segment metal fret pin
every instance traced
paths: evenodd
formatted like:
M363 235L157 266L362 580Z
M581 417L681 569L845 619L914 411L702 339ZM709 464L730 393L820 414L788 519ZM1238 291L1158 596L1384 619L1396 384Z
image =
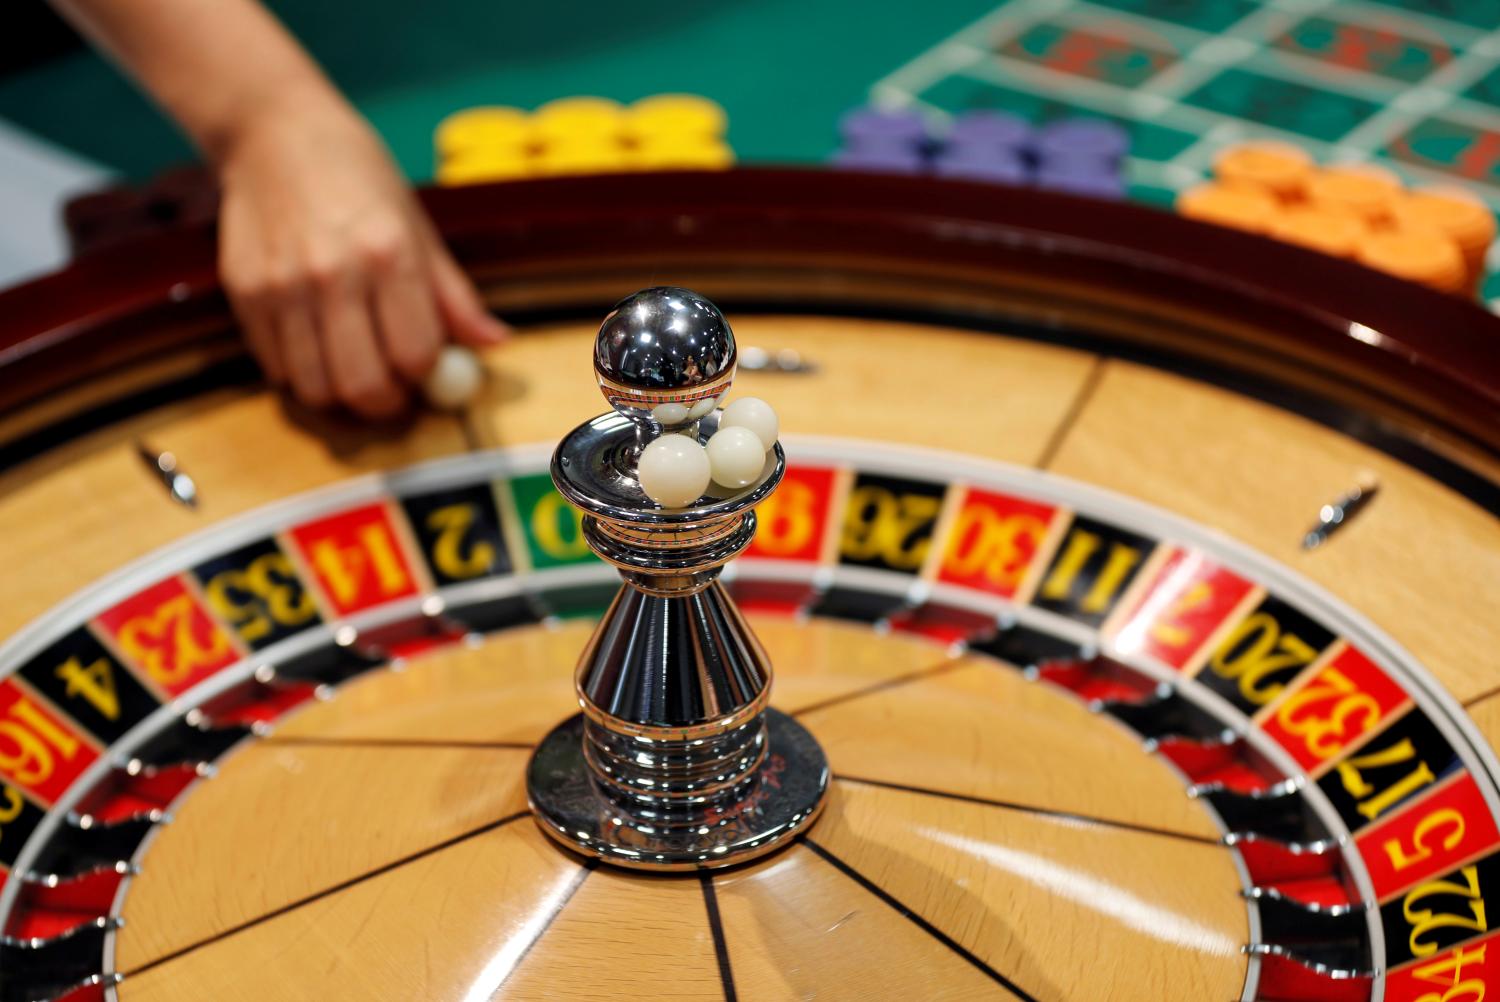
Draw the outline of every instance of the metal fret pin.
M543 831L570 849L627 867L670 871L737 864L785 845L814 821L825 803L830 772L822 748L798 722L768 706L772 672L767 655L718 578L723 566L751 544L756 527L754 508L773 493L785 473L785 456L779 443L770 450L759 480L735 491L717 486L685 508L663 508L645 496L636 470L641 451L658 435L680 433L704 440L717 428L716 405L731 385L737 361L732 329L715 305L689 290L659 286L626 298L605 318L594 346L595 377L614 411L585 422L566 436L554 452L550 473L560 494L583 513L583 534L592 550L618 570L623 584L582 653L574 678L582 712L558 726L539 745L528 768L528 794Z

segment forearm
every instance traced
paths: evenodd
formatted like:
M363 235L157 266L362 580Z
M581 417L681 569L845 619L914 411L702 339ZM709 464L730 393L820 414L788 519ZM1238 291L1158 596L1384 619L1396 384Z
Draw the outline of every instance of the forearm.
M174 117L209 159L221 161L242 133L264 119L293 110L298 115L323 111L347 117L347 104L294 39L257 0L54 0L55 5L99 46L105 49Z

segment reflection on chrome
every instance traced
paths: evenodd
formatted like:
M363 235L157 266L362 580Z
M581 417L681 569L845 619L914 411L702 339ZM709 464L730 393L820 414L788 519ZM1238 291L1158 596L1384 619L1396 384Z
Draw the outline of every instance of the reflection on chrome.
M1063 898L1114 919L1150 937L1202 952L1232 956L1240 952L1240 944L1223 931L1198 923L1194 919L1140 898L1128 890L1092 874L1075 869L1043 856L934 828L922 827L916 832L932 841L978 858Z
M1119 632L1112 642L1113 649L1126 654L1137 654L1144 650L1147 630L1160 621L1164 613L1184 595L1208 562L1202 555L1189 551L1183 551L1181 560L1160 585L1152 589L1147 599Z
M1374 346L1378 346L1385 341L1384 335L1361 323L1353 322L1349 324L1349 335L1362 342Z
M497 954L489 960L464 996L461 1002L489 1002L514 969L524 954L545 928L549 920L563 904L579 877L579 871L569 869L560 873L547 894L537 901L529 916L525 917L508 937Z

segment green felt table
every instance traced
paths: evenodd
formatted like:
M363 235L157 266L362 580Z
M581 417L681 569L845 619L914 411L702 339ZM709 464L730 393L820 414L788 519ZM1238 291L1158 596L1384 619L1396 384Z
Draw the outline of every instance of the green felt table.
M311 0L273 0L274 7L387 139L403 169L416 181L432 177L431 129L446 113L483 103L531 107L561 95L598 94L625 100L672 90L705 94L730 112L730 142L743 162L824 160L836 147L835 120L844 108L874 98L950 113L973 107L1002 107L1042 120L1072 114L1113 117L1129 125L1134 141L1130 170L1132 197L1161 204L1204 176L1215 150L1239 138L1268 136L1298 141L1321 159L1383 161L1414 182L1462 181L1500 209L1500 0L942 0L924 2L767 0L708 4L671 0L649 5L483 3L476 0L368 0L357 7ZM99 58L79 51L0 80L0 116L139 179L192 156L177 132ZM1491 280L1486 298L1500 297L1500 280Z

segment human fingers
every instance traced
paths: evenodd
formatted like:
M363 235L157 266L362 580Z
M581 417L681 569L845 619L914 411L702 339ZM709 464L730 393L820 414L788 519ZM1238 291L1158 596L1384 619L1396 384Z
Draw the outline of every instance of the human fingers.
M445 337L417 235L408 230L385 227L362 238L361 253L370 277L375 329L389 364L410 383L420 383L432 369Z
M356 413L371 418L388 417L400 411L405 404L405 395L377 341L372 308L372 293L361 270L347 261L330 266L314 268L315 310L322 357L333 396Z
M486 347L501 343L510 336L512 329L489 313L470 280L461 270L441 242L434 235L429 238L428 259L433 292L438 311L452 340L470 347Z
M319 410L333 405L334 395L320 344L318 326L310 299L305 296L293 296L283 301L276 317L276 332L279 351L284 363L287 381L297 399L308 406Z
M229 216L221 229L219 267L225 293L245 335L248 346L269 382L276 386L284 385L287 378L286 366L278 342L275 311L279 290L274 288L261 240L245 233L246 225Z

